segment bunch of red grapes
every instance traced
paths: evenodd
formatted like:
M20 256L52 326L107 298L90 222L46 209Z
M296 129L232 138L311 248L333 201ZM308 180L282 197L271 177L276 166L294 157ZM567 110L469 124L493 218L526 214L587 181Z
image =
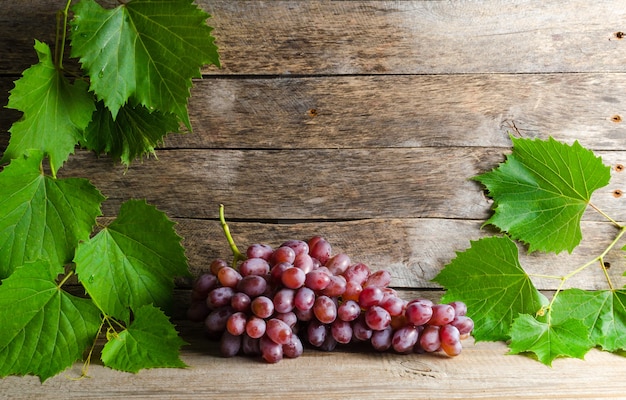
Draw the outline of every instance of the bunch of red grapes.
M390 287L391 275L387 270L372 271L364 263L353 263L348 255L341 253L331 256L331 244L322 237L316 236L307 241L290 240L275 249L265 244L252 244L246 251L246 259L233 268L222 259L211 262L210 271L198 277L193 285L191 306L188 310L188 318L193 321L204 321L209 336L220 340L220 351L223 356L231 357L241 353L251 357L261 356L267 363L276 363L285 357L294 359L303 353L303 342L321 350L332 351L337 345L358 342L369 342L376 351L392 350L398 353L417 353L442 351L451 356L459 355L462 349L461 340L469 336L474 326L472 319L466 316L467 308L464 303L435 304L427 299L404 300Z

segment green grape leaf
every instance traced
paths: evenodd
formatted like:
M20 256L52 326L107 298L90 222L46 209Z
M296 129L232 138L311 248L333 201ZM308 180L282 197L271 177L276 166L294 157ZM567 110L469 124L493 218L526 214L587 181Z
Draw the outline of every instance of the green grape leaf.
M82 131L89 123L94 109L93 96L88 93L87 83L80 81L70 84L61 71L54 66L50 50L47 44L37 41L35 46L40 61L26 70L11 91L7 107L24 112L22 118L12 125L10 142L3 156L3 163L19 156L31 148L43 151L49 158L53 176L73 152Z
M102 351L101 358L105 366L118 370L135 373L142 369L160 367L172 367L183 368L188 366L179 358L180 347L186 344L179 336L175 328L164 313L151 305L146 305L137 309L134 313L134 319L127 329L119 333L109 335L109 339Z
M474 336L477 341L486 341L505 340L509 338L509 330L514 318L520 313L535 314L547 300L535 287L519 263L517 245L507 237L487 237L471 243L470 248L462 252L457 252L457 255L433 280L448 289L441 302L448 302L458 300L465 302L468 308L468 314L475 322Z
M63 272L62 266L54 267L47 261L40 260L20 267L0 285L0 310L5 310L0 315L0 376L33 374L39 376L42 382L71 366L74 362L81 359L84 351L92 344L99 330L102 321L100 311L90 300L76 297L62 290L55 281L58 275Z
M553 360L558 357L569 357L582 358L594 345L586 334L587 328L581 320L573 319L562 320L558 324L539 321L528 314L521 314L513 323L511 330L510 354L517 354L530 352L534 353L539 361L547 365L551 366Z
M60 265L70 262L73 258L75 249L79 241L88 239L98 216L101 214L100 206L105 197L87 180L80 178L55 179L43 175L41 168L43 153L34 150L14 160L0 172L0 279L9 276L15 268L27 262L43 258Z
M110 110L115 120L120 108L131 98L151 110L155 109L174 114L190 128L187 105L193 78L201 76L200 69L205 64L219 65L218 52L211 34L212 28L205 24L209 15L193 4L193 0L132 0L113 9L105 9L92 0L82 0L74 8L71 33L72 56L78 58L91 78L91 89Z
M167 308L170 304L174 285L173 278L177 276L185 276L189 275L186 257L181 243L181 239L174 230L174 223L165 216L161 211L141 200L129 200L123 204L116 219L87 242L80 243L75 255L76 271L80 280L95 303L106 313L128 323L130 319L130 309L136 309L147 304L153 304L158 307Z
M129 165L133 160L146 154L154 154L154 148L161 143L164 136L171 132L178 132L179 126L177 118L172 114L166 114L156 111L151 112L143 106L132 107L127 103L120 109L115 121L110 112L102 102L98 102L92 121L85 130L85 135L80 144L97 153L107 153L112 159L121 161L124 165Z
M607 351L614 352L620 350L626 350L626 311L626 291L622 290L612 291L608 290L588 291L575 288L560 292L554 301L550 310L552 323L557 323L569 319L581 320L587 328L587 336L597 345Z
M580 227L580 221L592 194L595 190L608 184L610 177L610 168L602 163L602 160L576 142L571 146L550 138L546 141L513 138L513 151L497 169L474 178L485 186L494 200L495 212L487 222L510 234L512 238L519 240L529 245L529 252L537 250L548 252L572 251L579 243L582 238Z

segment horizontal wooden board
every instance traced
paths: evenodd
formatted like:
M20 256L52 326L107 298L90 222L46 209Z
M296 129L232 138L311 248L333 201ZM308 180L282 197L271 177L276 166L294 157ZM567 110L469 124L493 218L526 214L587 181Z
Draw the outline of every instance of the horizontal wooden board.
M343 222L280 224L229 222L230 231L242 252L252 243L265 243L275 247L290 239L306 240L315 235L323 235L333 244L333 254L343 252L349 255L353 261L366 263L372 270L387 269L392 273L392 286L399 288L441 288L431 280L460 252L470 247L470 241L496 234L494 230L487 228L481 229L481 222L440 219L379 219ZM583 238L581 245L570 254L563 252L558 255L541 253L528 254L520 245L520 262L528 273L536 275L550 275L563 276L597 256L611 243L617 233L615 228L608 223L584 222L582 226ZM230 249L218 222L187 219L178 219L177 231L183 237L190 268L194 277L208 270L210 262L217 258L232 260ZM608 287L599 266L595 264L567 281L565 287L578 287L590 289L604 289ZM608 254L605 261L619 267L609 269L612 281L619 286L626 284L626 278L622 277L623 254L618 248ZM540 290L554 290L559 286L560 280L533 277L533 281ZM619 245L626 244L624 239Z
M157 160L152 159L131 165L127 170L122 166L114 166L109 159L97 159L88 152L78 152L59 173L59 177L86 176L110 199L104 205L104 215L115 215L122 201L129 198L145 198L173 217L192 218L216 218L219 203L225 204L232 218L251 220L348 220L370 218L413 218L486 219L491 205L478 182L470 180L473 176L490 170L505 158L501 148L447 148L254 150L169 150L157 152ZM626 189L626 174L613 169L611 183L594 194L592 201L616 220L626 220L625 196L616 197L614 191ZM626 165L626 153L619 151L597 153L608 166ZM597 213L588 213L586 219L603 220Z
M371 74L539 72L625 72L624 41L617 38L616 33L623 29L626 11L620 0L588 1L570 1L565 5L537 0L470 2L408 1L264 1L202 0L197 3L213 16L208 23L213 26L223 63L221 71L214 68L204 71L211 74L261 74L282 75L305 74ZM37 59L32 48L34 38L53 43L55 28L55 11L64 8L65 0L43 1L31 0L5 3L0 22L0 52L3 56L0 74L17 74ZM117 4L109 0L104 4Z
M527 357L507 355L507 346L503 343L482 342L475 344L470 338L463 342L464 349L460 355L452 359L440 354L434 355L379 353L361 348L349 348L332 352L323 352L307 349L301 357L293 360L286 359L276 364L267 364L255 358L237 357L227 359L220 357L217 343L206 340L198 326L182 322L178 325L183 338L191 344L182 351L182 360L191 367L184 369L157 369L143 370L136 374L121 373L104 367L96 359L89 367L89 378L79 379L82 365L77 363L71 368L41 384L35 377L8 377L0 380L0 390L5 397L19 399L135 399L158 398L183 399L338 399L354 400L375 399L499 399L505 397L520 399L596 399L623 398L623 377L626 373L626 364L621 357L596 350L589 352L584 360L572 359L556 359L550 369Z

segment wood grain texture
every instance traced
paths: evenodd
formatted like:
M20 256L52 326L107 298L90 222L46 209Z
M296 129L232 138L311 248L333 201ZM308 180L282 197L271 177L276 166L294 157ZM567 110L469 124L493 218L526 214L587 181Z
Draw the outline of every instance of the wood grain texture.
M96 159L90 153L78 152L59 173L59 177L88 176L108 199L103 208L105 215L115 215L122 201L129 198L145 198L173 217L215 218L218 204L225 204L232 218L254 220L345 220L371 218L414 218L487 219L491 205L478 182L470 180L473 176L490 170L505 158L502 149L447 147L443 148L399 148L262 150L168 150L157 152L157 158L134 164L126 170L121 166L115 166L107 159ZM626 220L625 197L615 197L614 190L626 188L626 173L613 171L613 178L608 186L595 192L592 201L616 220ZM597 152L607 165L626 164L626 153L619 151ZM602 220L597 213L587 213L587 219Z
M626 9L619 0L587 1L569 1L565 4L533 0L466 2L415 1L262 1L202 0L197 3L214 17L210 20L223 60L223 68L205 70L210 74L262 74L267 75L326 74L333 75L356 74L379 74L551 72L624 72L626 41L616 39L615 33L622 30ZM0 53L11 58L0 64L0 74L16 74L36 60L32 47L34 37L52 44L55 22L54 13L65 5L64 0L6 2L0 22Z

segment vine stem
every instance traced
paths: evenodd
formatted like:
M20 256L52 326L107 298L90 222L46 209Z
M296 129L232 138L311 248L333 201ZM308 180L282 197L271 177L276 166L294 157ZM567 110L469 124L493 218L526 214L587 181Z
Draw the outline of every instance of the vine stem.
M57 13L57 29L55 43L55 58L54 62L58 69L63 70L63 63L65 44L67 36L67 25L68 21L69 9L71 5L72 0L67 0L65 8Z
M224 212L224 205L220 203L219 212L219 217L222 229L225 235L230 247L233 254L233 268L237 269L236 268L237 262L241 260L245 260L246 258L240 251L237 247L232 237L228 226L225 219Z
M619 229L623 229L622 225L621 225L607 214L600 209L596 206L593 203L589 202L589 206L591 207L597 212L604 217L609 221L615 226Z

